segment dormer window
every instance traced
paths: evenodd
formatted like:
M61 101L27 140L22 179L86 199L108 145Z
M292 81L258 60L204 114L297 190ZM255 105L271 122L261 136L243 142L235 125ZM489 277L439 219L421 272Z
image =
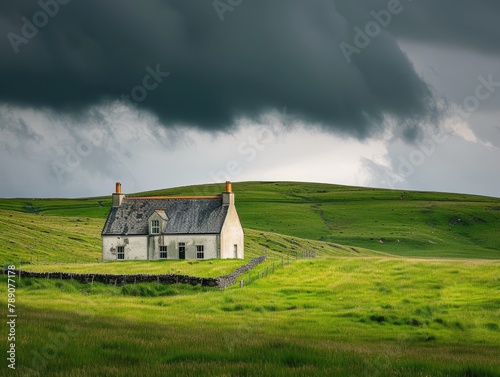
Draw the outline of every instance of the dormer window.
M160 234L160 221L158 220L151 220L150 225L150 234Z
M155 210L148 219L149 229L149 234L152 235L157 235L162 234L163 230L165 229L165 225L168 220L168 217L164 211L165 210Z

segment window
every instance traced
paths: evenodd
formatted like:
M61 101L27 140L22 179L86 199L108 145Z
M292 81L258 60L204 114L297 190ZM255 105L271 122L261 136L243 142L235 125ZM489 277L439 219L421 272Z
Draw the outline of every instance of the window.
M159 220L152 220L151 223L151 228L150 233L153 234L159 234L160 232L160 227Z
M204 259L204 246L202 245L197 245L196 248L197 255L197 259Z
M159 247L160 251L160 259L167 259L167 246L161 246Z
M234 258L237 259L238 257L238 245L236 244L234 244Z
M120 260L124 260L125 258L125 247L123 246L118 246L117 249L117 259Z

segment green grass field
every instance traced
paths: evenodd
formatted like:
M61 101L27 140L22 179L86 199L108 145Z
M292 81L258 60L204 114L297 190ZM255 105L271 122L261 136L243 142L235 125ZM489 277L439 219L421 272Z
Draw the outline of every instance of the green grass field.
M17 371L7 370L7 361L1 366L2 375L17 376L422 376L500 376L500 199L458 194L406 192L318 184L249 182L233 184L237 206L245 231L245 261L224 261L100 262L100 233L111 202L109 198L65 199L0 199L0 259L6 264L23 262L22 268L29 270L120 273L177 273L212 277L230 272L255 256L267 253L269 260L241 278L248 282L243 289L236 285L225 290L177 285L140 284L120 287L41 279L17 279L16 302L18 313L16 333ZM204 185L145 193L167 195L219 193L224 185ZM0 285L0 305L7 307L7 284L5 276ZM294 261L294 256L305 250L315 250L317 258ZM266 278L254 278L274 264L278 267ZM294 262L281 268L282 257Z
M206 288L178 286L157 288L155 284L119 287L44 280L22 279L18 290L18 364L43 375L58 376L122 376L126 375L179 376L212 375L265 376L497 376L500 369L500 335L499 262L479 260L429 261L373 257L349 258L333 257L321 259L297 261L242 289L233 288L222 291ZM5 296L5 284L0 293Z

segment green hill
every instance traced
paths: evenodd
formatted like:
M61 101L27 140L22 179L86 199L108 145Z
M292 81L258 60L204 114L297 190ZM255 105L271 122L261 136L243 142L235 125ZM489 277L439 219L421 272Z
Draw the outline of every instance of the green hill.
M15 278L15 306L19 315L16 342L18 375L85 376L234 376L453 376L499 377L500 325L499 275L500 257L500 199L456 194L393 191L320 184L281 182L235 182L236 203L245 231L246 259L267 253L270 259L246 275L243 289L237 284L224 290L180 285L167 286L151 283L123 286L78 283L74 280ZM34 264L22 266L27 269L119 273L180 273L218 276L247 261L218 261L100 262L100 233L111 203L110 197L77 199L0 199L0 261L17 263L18 258ZM176 188L140 194L201 195L222 192L223 184ZM5 276L0 288L0 305L6 308L11 289ZM293 261L294 254L314 249L319 258ZM278 267L264 278L257 278L275 262ZM470 259L422 258L427 257L462 257ZM282 257L294 262L279 266Z
M244 228L330 243L348 245L403 256L425 257L500 258L500 199L472 195L388 190L312 183L284 182L243 182L232 185L236 195L236 203ZM18 258L27 259L77 261L94 261L100 257L100 231L111 205L111 197L76 199L0 199L0 259ZM208 195L224 191L223 183L174 188L130 195Z

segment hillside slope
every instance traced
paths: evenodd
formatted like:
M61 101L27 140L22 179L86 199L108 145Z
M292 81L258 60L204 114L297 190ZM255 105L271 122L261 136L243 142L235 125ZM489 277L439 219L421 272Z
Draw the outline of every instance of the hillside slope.
M401 191L309 183L287 182L242 182L232 184L236 195L236 203L244 228L296 237L359 247L402 256L484 258L500 258L500 199L473 195ZM0 248L3 254L10 255L25 254L27 249L36 249L38 257L50 257L52 251L60 251L69 259L83 257L87 262L100 257L100 231L111 204L111 197L76 199L0 199ZM208 195L223 192L224 184L182 187L135 194L140 195Z
M300 237L360 247L403 256L483 258L500 258L500 199L473 195L376 189L325 184L290 182L242 182L233 184L238 211L244 227ZM181 193L194 194L216 193L223 190L223 185L204 185L149 192L144 194L176 195Z

